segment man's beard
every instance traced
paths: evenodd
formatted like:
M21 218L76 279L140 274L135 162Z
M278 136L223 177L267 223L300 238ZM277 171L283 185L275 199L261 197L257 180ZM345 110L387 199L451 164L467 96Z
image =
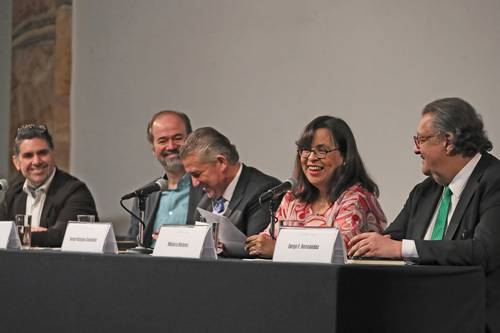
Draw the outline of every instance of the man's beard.
M166 157L171 154L179 154L179 152L176 148L175 150L168 150L163 152L158 158L159 162L161 163L164 168L166 172L170 172L175 173L183 171L183 165L179 157L178 156L171 158Z
M174 173L179 172L184 170L183 165L181 161L177 156L176 158L168 159L163 159L164 163L163 165L166 171Z

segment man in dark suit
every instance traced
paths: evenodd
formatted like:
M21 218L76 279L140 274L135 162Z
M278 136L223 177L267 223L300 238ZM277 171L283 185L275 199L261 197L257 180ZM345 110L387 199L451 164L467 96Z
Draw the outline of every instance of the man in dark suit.
M228 218L241 231L248 236L261 232L269 223L270 216L267 204L260 206L259 197L263 192L281 183L277 179L267 175L256 169L245 165L239 162L239 156L235 146L223 135L214 129L209 127L197 129L189 136L181 150L181 157L185 170L191 175L193 186L201 187L205 193L198 206L207 210L222 214ZM195 211L194 216L195 220L199 220L199 213Z
M14 142L14 149L13 162L16 168L22 175L16 179L5 195L4 201L0 207L0 220L14 220L16 214L32 215L32 246L61 246L68 220L76 220L78 214L93 215L97 217L97 213L94 201L89 190L85 184L69 174L55 167L55 153L52 138L45 125L25 125L18 129Z
M165 172L163 177L167 182L169 188L165 191L152 193L146 198L144 216L145 227L143 244L147 247L153 246L161 224L194 224L193 213L203 193L200 189L192 188L190 176L186 174L179 156L179 149L192 130L190 119L186 114L175 111L160 111L153 116L147 127L147 139L151 143L153 154L161 164ZM133 216L128 234L129 237L134 239L138 236L139 221ZM134 204L134 212L137 216L139 212L137 199Z
M385 236L375 233L367 233L356 236L349 242L349 255L360 256L402 257L411 259L420 264L447 265L479 265L484 268L487 288L486 315L486 332L500 332L500 239L500 161L487 152L493 148L484 130L482 119L470 104L458 98L445 98L433 102L425 106L415 138L415 151L422 159L422 172L429 177L413 189L402 210L395 220L385 231Z

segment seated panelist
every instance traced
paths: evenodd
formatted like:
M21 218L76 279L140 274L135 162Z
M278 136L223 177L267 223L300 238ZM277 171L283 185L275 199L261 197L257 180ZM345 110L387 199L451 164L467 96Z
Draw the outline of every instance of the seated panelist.
M275 186L280 184L279 180L239 161L239 155L235 146L222 134L213 128L209 127L199 128L189 135L184 144L180 149L180 156L185 170L191 177L192 186L201 188L204 193L198 204L198 207L226 216L241 232L248 236L257 234L265 229L270 218L268 206L259 204L259 197L262 193ZM195 221L200 221L200 213L196 210L193 214ZM240 256L240 254L229 253L226 248L223 254L227 256Z
M145 200L145 215L144 246L149 247L154 247L161 226L165 224L194 224L193 214L202 195L202 191L193 187L191 183L191 178L185 171L179 156L180 149L187 137L193 131L190 119L187 115L181 112L170 110L164 110L154 114L147 127L147 138L151 146L153 154L158 160L164 171L163 176L169 186L165 191L151 193ZM136 217L132 217L128 235L132 239L137 239L139 228L139 221ZM139 202L135 199L133 210L135 215L139 216Z
M378 192L378 187L368 175L358 152L354 137L348 125L341 119L329 116L321 116L316 118L308 124L297 142L297 153L294 174L297 179L297 186L286 194L283 198L275 216L277 221L281 221L288 226L313 227L335 227L339 229L346 244L355 235L368 231L382 232L386 225L386 218L377 200ZM270 237L269 228L258 235L248 237L246 248L249 254L269 258L274 254L275 241ZM275 236L278 236L279 227L275 227Z
M3 202L0 206L0 220L14 220L17 214L32 215L32 246L38 246L56 247L61 246L68 220L77 220L77 214L97 216L96 206L90 191L84 183L68 173L59 169L55 165L55 152L52 138L46 126L29 124L18 128L13 147L14 154L12 158L15 167L21 174L12 184L7 191Z
M414 153L420 157L422 173L428 177L412 189L405 204L396 218L382 234L374 232L357 235L349 243L349 254L353 256L406 258L420 264L439 265L482 266L485 274L486 292L486 332L500 332L500 237L500 161L488 152L494 147L486 134L482 118L472 105L460 98L452 97L435 100L424 107L414 140Z

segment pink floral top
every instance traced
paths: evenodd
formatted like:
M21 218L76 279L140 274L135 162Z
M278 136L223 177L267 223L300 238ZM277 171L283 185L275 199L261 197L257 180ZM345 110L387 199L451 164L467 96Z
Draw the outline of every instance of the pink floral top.
M284 224L288 226L311 227L337 227L343 235L343 239L346 244L353 236L363 232L373 231L382 232L386 226L387 221L375 195L367 190L359 184L356 184L347 189L323 214L315 214L312 210L311 204L304 203L295 198L291 192L286 193L276 213L276 217L278 221L285 221ZM277 236L279 228L276 224L275 231L275 235ZM269 228L262 233L269 236Z

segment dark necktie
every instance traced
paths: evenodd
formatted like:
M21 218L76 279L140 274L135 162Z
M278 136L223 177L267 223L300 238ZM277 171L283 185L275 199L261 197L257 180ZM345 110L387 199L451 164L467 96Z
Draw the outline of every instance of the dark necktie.
M452 192L447 185L444 190L444 194L441 200L434 228L432 233L431 240L440 240L443 238L444 232L446 228L449 209L451 202L451 198Z
M214 213L220 214L221 213L224 211L224 205L225 199L222 197L221 197L216 200L212 202L213 212Z
M36 190L37 189L33 187L28 185L27 188L27 189L29 193L32 197L34 199L36 199L37 195Z

